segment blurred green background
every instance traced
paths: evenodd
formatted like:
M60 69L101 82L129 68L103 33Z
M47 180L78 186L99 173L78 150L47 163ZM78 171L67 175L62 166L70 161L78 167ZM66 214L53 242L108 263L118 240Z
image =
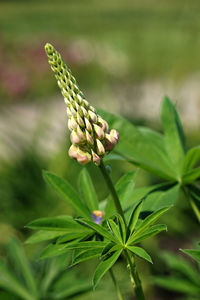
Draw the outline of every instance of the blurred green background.
M67 157L68 143L67 122L63 100L50 69L43 49L46 42L52 43L61 54L73 72L86 96L92 104L124 115L136 124L145 125L160 130L159 111L161 99L166 93L176 102L186 130L186 136L189 147L199 143L200 113L200 91L199 87L200 73L200 2L196 0L189 1L181 0L172 1L146 0L103 1L91 0L23 0L0 0L0 241L2 257L6 256L4 247L11 236L16 236L23 242L31 233L24 229L24 225L35 218L70 213L70 209L43 182L41 170L48 169L66 178L76 187L75 180L81 167ZM158 239L152 239L145 245L155 259L160 248L178 251L178 248L190 247L199 234L196 221L180 197L178 206L166 221L169 226L169 232ZM148 275L164 267L159 259L153 268L140 263L149 299L179 299L179 295L156 289L148 286ZM93 175L100 200L104 199L107 192L96 167L89 166L89 170ZM114 163L113 168L113 181L117 180L122 173L133 168L129 164ZM136 186L154 183L159 181L143 171L139 171ZM25 246L27 254L32 260L38 251L38 247ZM102 299L101 285L96 293L85 297L84 299ZM118 269L122 286L127 279L119 264ZM107 299L115 299L115 294L109 286L106 290ZM93 265L87 264L89 277ZM133 299L129 295L130 287L127 287L127 299Z

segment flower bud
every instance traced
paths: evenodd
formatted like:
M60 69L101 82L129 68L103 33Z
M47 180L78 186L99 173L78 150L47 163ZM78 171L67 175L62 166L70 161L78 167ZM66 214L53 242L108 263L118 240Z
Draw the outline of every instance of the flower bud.
M98 122L105 133L107 133L108 129L108 123L99 116L98 117Z
M68 120L68 127L70 130L71 131L72 131L77 128L77 124L78 125L73 116Z
M81 129L79 125L77 127L77 134L79 137L82 143L83 142L86 140L86 137L84 133Z
M120 135L119 134L117 130L113 129L110 131L110 135L114 137L116 141L116 143L118 143Z
M91 160L91 155L87 152L81 151L83 150L78 149L77 154L77 160L80 164L84 165L88 164Z
M92 158L94 163L98 166L100 163L101 159L92 149Z
M77 111L77 120L78 124L82 127L85 127L85 124L83 120Z
M103 129L99 126L95 124L93 125L97 138L100 140L104 139L104 133Z
M81 139L75 130L73 130L70 135L70 139L72 143L73 144L77 144L77 145L81 144Z
M90 122L89 122L87 118L84 118L86 126L86 128L88 132L92 132L92 126Z
M94 145L94 141L92 137L86 129L86 138L87 142L91 145Z
M97 121L97 115L93 112L90 110L88 112L90 120L92 121L90 122L96 123Z
M101 156L104 155L105 151L103 144L99 141L101 140L96 139L97 145L97 154Z
M109 134L106 134L105 137L105 149L106 151L110 151L114 148L117 143L115 138Z
M77 155L78 147L77 147L73 144L72 144L69 149L68 152L69 156L74 159L78 158L77 157Z
M68 127L71 132L70 137L72 144L69 150L69 155L73 158L77 159L78 163L85 164L92 160L97 165L99 165L101 160L104 156L106 151L111 151L117 143L119 139L119 133L114 129L110 131L109 130L107 122L98 115L94 107L90 105L79 88L75 78L73 76L71 71L64 62L60 54L56 51L52 45L46 44L45 48L50 66L54 73L67 107L68 123Z
M95 210L94 210L91 215L93 220L95 223L100 225L104 216L104 212L103 211Z

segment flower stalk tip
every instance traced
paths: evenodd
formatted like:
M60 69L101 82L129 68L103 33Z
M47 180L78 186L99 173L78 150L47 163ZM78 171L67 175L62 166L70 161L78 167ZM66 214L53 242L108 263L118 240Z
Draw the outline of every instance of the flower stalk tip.
M67 107L68 127L71 132L70 137L72 144L68 152L70 157L77 160L79 163L84 165L88 163L92 160L96 165L100 164L102 158L113 149L118 142L119 138L119 133L113 129L110 132L107 122L102 117L98 115L94 107L92 107L86 99L84 95L80 90L76 81L71 71L67 66L60 55L51 44L47 43L45 46L45 50L48 57L48 61L53 71Z

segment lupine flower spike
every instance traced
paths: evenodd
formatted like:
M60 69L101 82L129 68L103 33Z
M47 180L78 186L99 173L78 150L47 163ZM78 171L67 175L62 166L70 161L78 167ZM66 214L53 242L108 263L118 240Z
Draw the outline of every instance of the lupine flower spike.
M56 51L52 45L46 43L45 49L51 68L55 74L56 79L67 106L68 127L71 132L70 137L72 144L69 150L69 156L77 160L80 164L84 165L88 163L92 160L96 165L99 165L102 158L113 149L118 142L119 138L119 134L115 129L109 130L107 122L100 117L92 106L88 102L79 88L75 79L70 70L62 59L61 55Z

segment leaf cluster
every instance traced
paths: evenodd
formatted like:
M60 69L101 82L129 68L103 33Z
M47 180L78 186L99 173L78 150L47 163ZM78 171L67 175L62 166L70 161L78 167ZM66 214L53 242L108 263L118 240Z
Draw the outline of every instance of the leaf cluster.
M179 193L180 189L182 189L186 195L186 197L192 204L194 210L199 220L200 220L200 190L199 186L200 176L200 145L192 148L187 151L182 124L177 111L174 105L168 97L165 97L162 103L161 118L164 134L161 134L155 131L145 127L137 127L127 120L119 116L100 110L101 115L108 121L109 125L120 132L120 143L117 145L116 150L117 155L113 156L111 154L111 159L116 159L127 160L131 163L140 167L165 180L160 186L159 190L164 188L167 193L174 194L171 198L171 205L175 203ZM153 203L153 209L162 207L165 201L166 193L159 195L159 200L154 199L151 204ZM157 186L152 186L145 189L150 191L159 189L158 188ZM146 208L144 205L143 209L149 209L151 205L146 204ZM139 190L135 192L141 193L144 192Z
M135 255L152 263L151 256L142 248L135 245L146 239L155 235L167 229L165 225L154 225L160 216L168 211L169 207L162 208L152 213L143 220L139 219L143 201L139 201L129 216L127 215L125 223L120 215L115 214L110 217L106 214L101 224L96 224L91 216L92 211L98 209L98 199L90 176L86 169L83 169L80 175L79 184L80 194L66 181L49 172L44 171L44 177L48 184L75 210L76 218L69 216L62 216L51 218L43 218L33 221L27 225L27 227L38 231L27 240L27 243L34 243L44 241L53 240L54 242L50 244L44 249L40 255L40 259L49 258L73 251L72 265L97 257L101 260L94 275L93 282L94 288L103 276L112 266L115 263L122 253L131 252ZM130 188L133 184L133 180L135 173L131 172L122 177L116 186L122 201L129 197Z
M162 258L168 267L170 271L170 276L165 276L161 275L152 277L152 282L158 286L168 290L176 292L181 295L179 299L191 299L195 300L199 299L200 291L200 268L199 270L200 262L200 249L183 249L182 252L188 255L196 261L197 266L191 263L187 260L179 255L173 254L169 252L165 252L162 254Z
M4 262L1 258L0 263L0 289L7 292L15 295L21 299L28 300L51 299L70 299L76 295L85 293L91 290L91 285L88 279L85 279L77 276L77 271L71 269L67 269L71 257L67 254L51 259L39 264L31 264L26 257L23 247L16 239L11 239L7 246L8 258L8 263ZM0 296L1 298L1 291Z

